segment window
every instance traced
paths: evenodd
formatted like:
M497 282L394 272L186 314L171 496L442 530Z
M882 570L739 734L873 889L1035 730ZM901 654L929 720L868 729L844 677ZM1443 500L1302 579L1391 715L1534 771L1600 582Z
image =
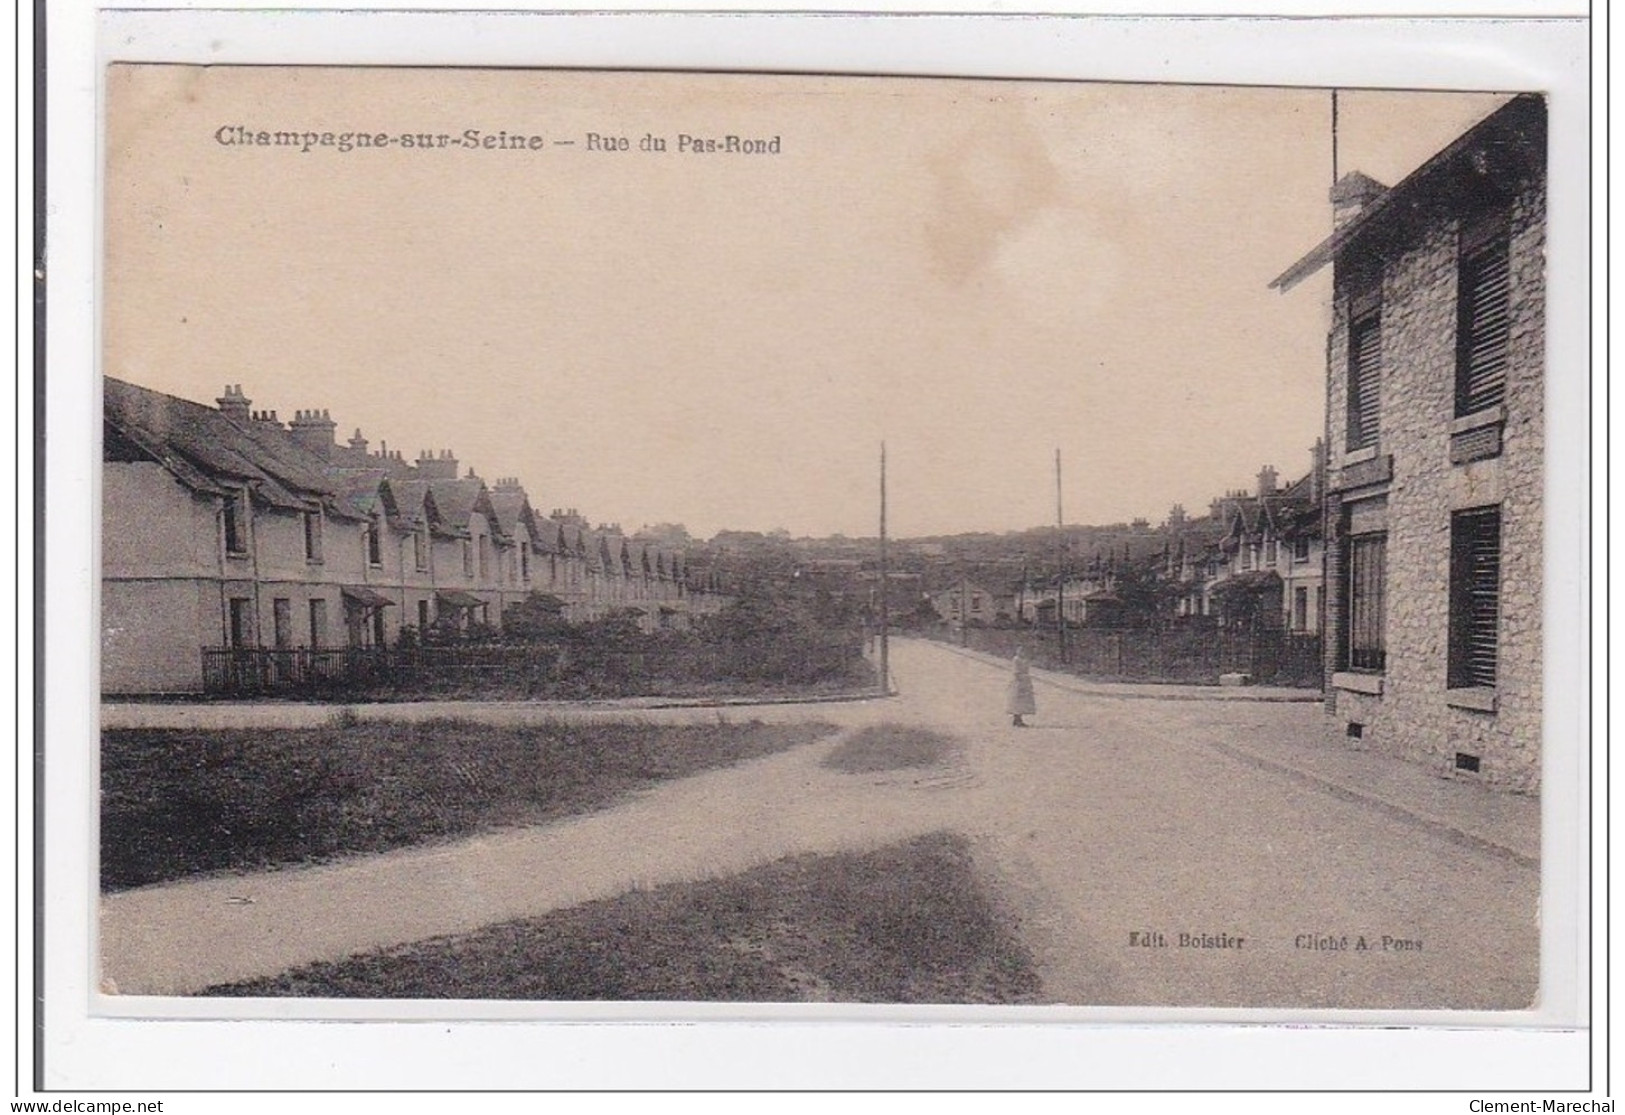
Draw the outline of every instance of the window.
M1380 304L1374 295L1354 300L1349 331L1348 357L1347 428L1347 449L1351 451L1372 447L1377 444L1380 422L1381 328Z
M417 602L417 606L418 628L420 636L430 627L429 602L424 599Z
M1359 671L1381 672L1385 667L1385 577L1386 533L1350 537L1347 582L1347 628L1345 657L1348 668Z
M487 579L490 574L490 541L487 535L481 534L477 536L478 577L482 580Z
M313 649L318 649L326 645L328 640L327 627L327 600L318 598L309 600L310 643Z
M1265 564L1267 568L1272 568L1276 565L1278 558L1278 543L1272 539L1265 544Z
M474 572L472 544L470 540L464 539L461 544L463 569L465 576L472 577Z
M520 574L523 581L529 581L531 577L530 566L530 554L528 542L521 541L519 551Z
M225 497L223 511L223 524L225 548L228 554L241 555L248 553L248 522L246 493L241 492L232 492Z
M415 567L417 571L427 571L429 567L429 541L426 527L420 526L414 532L413 538Z
M274 644L277 649L287 649L292 646L291 613L291 600L286 598L273 598L273 607Z
M1294 631L1302 632L1308 630L1308 587L1298 587L1293 590L1292 615L1292 627Z
M1451 555L1448 682L1450 688L1493 688L1496 684L1498 648L1501 517L1499 506L1458 512L1451 516Z
M1505 215L1497 215L1464 228L1461 232L1457 304L1457 331L1456 416L1461 417L1490 409L1504 402L1510 337L1510 233Z
M381 524L375 516L365 529L366 556L368 564L372 566L382 566L381 549Z
M322 562L322 519L319 511L310 511L303 514L305 556L308 562Z
M1310 540L1306 537L1300 537L1293 540L1292 547L1292 559L1294 563L1306 563L1310 556Z
M253 646L254 640L252 602L251 598L231 598L228 605L229 633L230 646L234 649L245 649Z

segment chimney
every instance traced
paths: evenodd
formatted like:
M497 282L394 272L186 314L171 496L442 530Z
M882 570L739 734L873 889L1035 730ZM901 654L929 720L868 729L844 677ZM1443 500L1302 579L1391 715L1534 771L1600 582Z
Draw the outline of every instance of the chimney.
M1386 191L1388 187L1358 171L1352 171L1342 176L1330 189L1329 198L1333 206L1334 227L1340 227L1356 216Z
M349 440L348 444L350 448L360 454L364 455L367 453L369 442L363 437L361 429L357 428L354 434Z
M1170 527L1178 527L1183 525L1186 520L1186 511L1182 503L1176 503L1171 508L1168 515L1167 522Z
M275 410L264 410L252 412L252 420L255 424L267 426L280 430L284 428Z
M1278 475L1276 470L1273 466L1265 465L1257 475L1257 494L1260 498L1276 494L1278 487Z
M442 449L438 455L429 450L422 451L417 461L417 467L420 475L425 479L458 479L458 462L449 449Z
M244 395L241 385L233 385L227 384L222 395L216 399L219 411L230 420L242 424L248 423L252 417L250 400Z
M1215 499L1210 502L1210 518L1214 521L1220 521L1222 518L1223 504L1223 499Z
M335 444L336 423L329 417L327 410L299 410L289 428L294 441L304 449L324 460L329 460Z

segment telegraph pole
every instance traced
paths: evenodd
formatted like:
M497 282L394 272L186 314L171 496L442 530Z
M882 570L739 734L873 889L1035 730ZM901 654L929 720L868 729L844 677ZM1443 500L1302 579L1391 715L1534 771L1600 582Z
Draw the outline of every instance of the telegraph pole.
M880 595L879 606L879 670L881 691L883 695L889 694L889 583L887 535L886 449L883 441L880 448L879 526Z
M1058 653L1061 664L1067 663L1066 623L1064 609L1064 592L1066 572L1066 547L1062 498L1062 478L1061 451L1057 447L1055 454L1057 524L1057 619Z

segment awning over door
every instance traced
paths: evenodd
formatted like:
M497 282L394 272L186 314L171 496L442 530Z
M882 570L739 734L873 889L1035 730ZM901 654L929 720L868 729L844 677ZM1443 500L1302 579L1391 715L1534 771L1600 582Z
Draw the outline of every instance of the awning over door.
M481 607L485 606L487 602L472 594L459 590L443 590L436 593L437 599L442 607L460 609Z
M340 591L346 601L365 608L378 608L392 605L396 602L383 594L367 586L343 586Z

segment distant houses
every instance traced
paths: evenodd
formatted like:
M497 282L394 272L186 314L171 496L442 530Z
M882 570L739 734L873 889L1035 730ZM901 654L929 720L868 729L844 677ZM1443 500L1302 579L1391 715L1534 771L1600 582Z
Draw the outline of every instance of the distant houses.
M1328 265L1333 269L1333 317L1328 354L1326 727L1330 737L1394 753L1449 773L1523 790L1539 786L1541 749L1546 107L1542 96L1518 95L1389 190L1360 174L1334 186L1335 232L1274 281L1283 290Z
M573 510L538 514L517 478L488 484L446 450L422 452L413 463L383 445L372 451L359 430L343 445L335 440L337 425L325 411L303 410L285 425L273 411L255 411L239 386L228 386L213 408L110 378L104 380L102 584L102 676L104 693L191 693L203 689L202 653L209 648L275 650L361 648L499 632L505 611L535 594L557 599L562 618L580 623L625 611L645 630L686 626L694 615L719 610L723 602L719 581L679 549L625 537L615 526L593 529Z

